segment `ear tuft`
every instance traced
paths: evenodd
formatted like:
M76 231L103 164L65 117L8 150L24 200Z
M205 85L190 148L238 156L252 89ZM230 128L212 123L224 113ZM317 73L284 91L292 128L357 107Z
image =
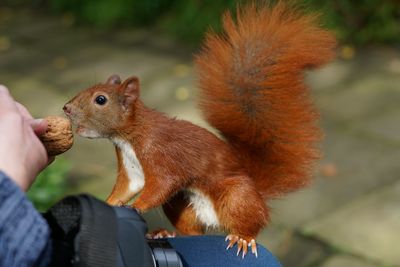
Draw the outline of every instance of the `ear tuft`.
M114 74L112 75L107 79L106 84L113 85L117 85L121 84L121 80L119 76L119 75Z
M122 99L122 104L125 109L127 109L136 101L139 96L140 87L139 84L139 80L136 76L132 76L125 80L121 86L120 87Z

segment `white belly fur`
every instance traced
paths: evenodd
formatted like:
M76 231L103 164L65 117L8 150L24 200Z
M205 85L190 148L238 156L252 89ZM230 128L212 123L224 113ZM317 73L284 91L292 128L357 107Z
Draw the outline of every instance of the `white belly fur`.
M219 221L213 204L209 198L209 197L200 191L195 189L188 189L187 192L190 203L190 204L193 208L196 214L197 219L207 227L216 228L219 226Z
M145 179L142 166L141 165L132 146L128 142L118 139L112 141L121 151L122 160L128 177L130 181L129 182L129 187L130 191L136 194L141 191L145 183Z
M121 151L122 160L128 177L130 181L129 186L130 191L136 194L143 188L145 183L145 179L142 167L138 159L134 150L131 145L127 142L116 138L113 142ZM219 221L212 202L205 194L198 190L194 189L188 189L187 193L190 203L194 210L196 214L197 219L203 224L207 227L216 228L219 226Z

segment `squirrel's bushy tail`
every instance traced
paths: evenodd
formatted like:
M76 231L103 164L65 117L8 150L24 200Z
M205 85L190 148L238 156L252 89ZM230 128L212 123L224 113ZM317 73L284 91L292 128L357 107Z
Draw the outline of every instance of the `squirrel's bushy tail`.
M309 180L312 163L320 156L317 145L322 133L317 125L318 113L315 109L310 98L308 89L304 82L304 70L317 67L330 61L334 56L335 39L332 34L318 27L316 15L304 15L296 9L281 2L273 6L252 4L238 9L235 21L229 13L223 17L223 34L208 33L202 51L196 56L196 63L199 74L200 98L200 107L207 121L218 130L234 148L263 197L276 197L304 186Z

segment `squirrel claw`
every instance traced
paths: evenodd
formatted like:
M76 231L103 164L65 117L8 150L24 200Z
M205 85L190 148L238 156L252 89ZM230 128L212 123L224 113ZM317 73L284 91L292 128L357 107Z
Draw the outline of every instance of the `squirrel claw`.
M240 238L237 243L238 248L237 249L237 257L242 250L242 260L244 257L247 253L248 252L247 241L242 239L243 238Z
M228 235L225 239L225 241L229 241L229 243L226 249L228 249L227 250L231 248L236 244L237 244L237 251L236 255L238 256L242 251L242 259L245 257L248 252L248 247L251 247L251 253L255 255L256 259L258 256L256 243L254 239L251 239L249 243L246 239L245 239L238 237L240 236L234 235Z
M226 241L230 240L229 241L229 243L226 249L227 250L233 247L237 242L239 238L238 236L232 235L228 235L225 240Z
M240 238L237 243L237 254L236 255L238 256L243 247L243 240L244 239Z
M253 238L249 243L248 246L251 247L252 254L254 254L257 259L258 257L258 255L256 242Z

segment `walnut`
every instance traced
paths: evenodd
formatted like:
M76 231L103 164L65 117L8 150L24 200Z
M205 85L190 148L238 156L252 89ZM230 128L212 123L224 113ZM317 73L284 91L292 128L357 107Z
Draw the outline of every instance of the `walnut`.
M46 149L49 156L55 156L61 154L65 152L71 148L73 144L73 137L72 128L71 124L69 120L62 117L54 116L50 116L45 118L48 124L48 129L40 138Z

